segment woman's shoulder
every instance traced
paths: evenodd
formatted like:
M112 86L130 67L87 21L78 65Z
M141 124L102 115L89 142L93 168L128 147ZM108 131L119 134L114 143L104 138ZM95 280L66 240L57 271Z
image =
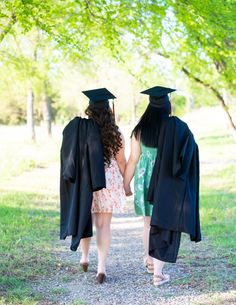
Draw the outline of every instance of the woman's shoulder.
M176 116L171 116L169 119L169 121L173 123L174 124L178 125L180 127L184 128L189 129L189 128L186 122L183 121L183 120Z

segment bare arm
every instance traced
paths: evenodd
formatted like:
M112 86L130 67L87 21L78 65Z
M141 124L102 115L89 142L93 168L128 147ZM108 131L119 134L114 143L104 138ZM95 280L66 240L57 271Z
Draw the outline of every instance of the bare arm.
M130 155L126 168L124 178L124 188L127 196L132 194L130 188L130 183L134 175L135 170L137 163L138 163L141 152L140 141L136 139L134 135L133 135L131 139L131 151Z
M122 142L122 146L116 155L116 157L115 157L121 174L123 178L124 176L125 169L126 165L125 150L125 142L124 137L121 133Z

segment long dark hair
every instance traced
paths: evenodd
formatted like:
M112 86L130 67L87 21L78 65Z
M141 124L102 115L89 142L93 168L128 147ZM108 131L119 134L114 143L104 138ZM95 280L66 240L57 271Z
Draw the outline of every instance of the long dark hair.
M171 112L171 106L170 102L160 108L158 108L149 104L139 121L138 123L133 130L131 136L134 135L137 140L141 140L141 141L145 146L152 147L157 147L158 145L158 138L160 130L161 124L162 126L163 121L167 120Z
M115 119L110 107L109 108L103 107L105 108L99 108L95 106L88 106L86 110L85 109L85 114L90 118L94 120L98 125L101 133L102 143L103 141L104 155L104 161L105 165L109 166L111 163L111 159L116 156L116 155L122 146L122 141L121 134L118 127L115 122Z

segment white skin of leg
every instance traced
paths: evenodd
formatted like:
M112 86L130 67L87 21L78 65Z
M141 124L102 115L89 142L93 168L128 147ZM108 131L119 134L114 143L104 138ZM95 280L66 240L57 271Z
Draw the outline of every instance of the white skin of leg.
M165 264L166 263L157 259L153 258L154 268L154 275L162 275L162 270Z
M98 255L98 265L97 272L100 273L105 273L106 271L106 259L110 248L111 240L111 229L110 227L111 223L112 213L95 213L94 216L94 221L96 228L96 236Z
M81 251L82 253L80 262L83 263L88 262L89 260L89 251L91 238L90 237L88 238L81 239L80 244Z
M153 259L152 257L148 255L149 251L149 239L150 225L151 217L149 216L144 216L143 219L144 223L143 236L143 241L144 247L145 257L147 257L147 262L149 263L153 263Z
M88 262L89 262L89 251L90 247L91 237L87 238L81 239L80 244L81 253L82 253L80 261L81 263ZM92 213L92 221L94 224L94 217Z

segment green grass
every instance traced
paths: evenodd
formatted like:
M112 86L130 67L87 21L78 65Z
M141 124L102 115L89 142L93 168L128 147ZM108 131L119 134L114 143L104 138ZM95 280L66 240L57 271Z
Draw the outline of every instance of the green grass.
M204 235L212 242L215 247L214 251L219 254L227 256L230 263L236 266L236 261L235 257L236 249L236 144L231 135L218 136L212 135L212 136L204 138L200 141L200 149L204 151L210 152L211 155L218 159L218 162L212 164L201 174L201 198L200 202L201 206L201 221L203 237L204 242Z
M195 244L189 245L189 237L183 234L182 245L180 249L181 263L185 269L185 275L174 282L174 284L186 287L190 286L204 292L208 288L209 291L222 292L227 291L229 287L236 287L236 259L235 255L236 251L236 153L236 144L230 135L209 135L198 140L201 155L203 162L201 166L200 209L201 220L202 242L198 244L196 249Z
M52 204L51 199L41 195L21 192L22 193L1 193L0 200L0 230L1 234L0 245L0 295L3 295L6 304L19 304L19 302L22 304L32 304L35 298L37 301L38 296L32 296L30 283L38 278L51 273L56 264L52 255L53 244L52 242L55 237L55 231L58 227L58 212L47 208ZM38 202L42 203L39 206Z
M47 176L43 182L37 176L33 177L30 185L28 185L28 180L21 174L39 168L47 167L48 165L58 163L61 137L60 130L52 140L46 138L41 128L36 130L37 142L33 143L28 141L25 126L14 127L0 126L0 135L3 142L0 152L0 230L1 234L0 243L0 305L5 304L19 304L30 305L37 304L39 300L44 297L33 291L31 286L33 282L38 280L45 276L54 274L57 270L58 266L53 253L54 241L58 236L59 224L58 199L58 192L46 188L47 184ZM37 184L38 192L34 193L30 192L31 186ZM19 189L17 181L22 182ZM7 191L9 185L12 191ZM16 180L17 176L22 179Z
M65 295L67 292L68 291L63 288L59 288L55 287L57 288L53 288L51 291L52 294L57 295L61 295L61 294Z

